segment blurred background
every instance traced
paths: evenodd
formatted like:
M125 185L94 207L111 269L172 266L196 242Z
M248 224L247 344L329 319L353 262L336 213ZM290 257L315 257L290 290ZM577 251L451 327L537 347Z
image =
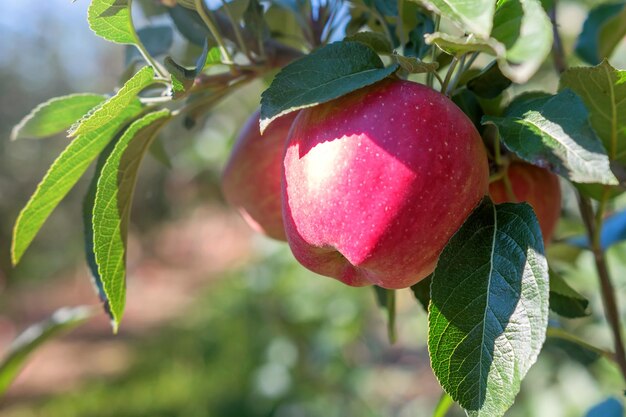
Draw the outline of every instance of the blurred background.
M429 416L442 393L431 372L426 349L426 315L407 290L399 292L398 341L393 347L387 341L384 317L370 288L355 289L305 271L292 258L287 246L253 234L239 217L224 204L219 189L219 174L238 129L257 106L263 82L248 85L215 108L204 122L188 130L177 120L160 135L171 167L149 156L144 162L135 198L130 239L127 312L119 334L114 337L104 314L39 350L0 403L0 415L14 417L41 416L188 416L253 417L382 416ZM111 44L91 34L86 22L87 1L49 0L22 0L2 3L0 17L0 356L19 332L65 305L98 304L84 260L80 210L89 175L76 187L53 214L17 268L10 267L9 251L13 222L53 160L68 143L66 137L9 142L10 129L35 106L49 98L77 92L111 93L125 69L123 46ZM507 416L583 417L588 409L610 396L621 397L622 380L609 362L564 344L550 341L525 381L517 402ZM604 323L590 254L557 243L549 250L567 279L592 301L592 316L561 324L608 348L612 342ZM568 53L591 3L561 2L558 14ZM626 244L613 246L609 255L620 296L626 285ZM169 23L152 1L145 0L135 16L138 28L149 22ZM557 80L549 62L525 89L556 90ZM581 231L567 189L561 238ZM618 68L626 68L626 46L623 41L611 63ZM182 39L175 38L175 52L180 56L190 53ZM464 415L458 408L448 415ZM625 207L626 201L618 201L615 207Z

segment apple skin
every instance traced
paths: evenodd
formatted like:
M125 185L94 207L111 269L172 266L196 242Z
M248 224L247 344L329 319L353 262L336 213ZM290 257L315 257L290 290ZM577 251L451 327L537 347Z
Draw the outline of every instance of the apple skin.
M387 79L332 101L301 111L293 125L285 151L282 192L284 222L290 247L297 260L310 270L339 280L351 286L376 285L390 289L406 288L428 276L433 270L444 246L487 192L489 175L487 157L480 135L465 114L448 98L423 85L396 79Z
M281 184L282 160L284 148L291 125L298 113L292 113L275 120L261 137L259 126L259 111L257 110L247 121L240 133L223 172L221 180L221 185L223 194L228 203L237 209L248 224L256 231L278 240L287 241L283 225L281 203Z
M510 196L507 192L504 180L500 179L490 184L489 191L492 200L497 204L508 202L527 202L532 206L537 216L545 244L550 242L560 217L561 207L561 192L558 177L546 169L523 162L514 161L510 164L505 174L509 179L514 196Z

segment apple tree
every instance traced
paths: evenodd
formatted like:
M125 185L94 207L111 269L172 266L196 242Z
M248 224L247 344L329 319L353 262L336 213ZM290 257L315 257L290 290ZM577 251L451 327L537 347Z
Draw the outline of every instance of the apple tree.
M514 402L523 379L536 360L547 337L563 340L612 360L626 382L626 356L620 312L605 250L625 238L624 213L614 211L614 202L626 189L626 72L611 66L611 55L626 33L626 3L604 4L590 10L573 52L567 54L561 40L557 0L330 0L310 2L306 0L160 0L155 13L165 16L171 24L135 28L132 0L91 0L87 20L95 35L127 47L128 67L122 82L110 95L74 94L53 98L35 108L13 130L11 139L42 138L66 131L71 141L57 157L15 221L11 256L16 265L52 211L92 165L96 166L83 206L86 262L115 333L123 318L126 301L127 237L135 186L141 163L163 127L171 123L182 129L199 125L215 105L246 84L259 79L268 82L257 111L243 128L223 175L223 194L255 230L288 243L296 259L306 268L356 287L372 286L387 315L390 341L395 341L395 291L410 289L427 312L429 355L433 371L445 393L434 415L443 416L454 401L471 416L502 416ZM593 306L558 273L563 261L547 252L563 211L562 192L574 197L584 235L558 237L562 243L593 253L602 306ZM0 391L6 388L32 350L57 332L85 321L95 309L64 310L17 341L0 368ZM560 318L583 319L590 308L602 308L615 343L610 352L569 331ZM169 55L174 32L201 49L193 64L177 62ZM537 70L550 66L560 80L552 91L531 91Z

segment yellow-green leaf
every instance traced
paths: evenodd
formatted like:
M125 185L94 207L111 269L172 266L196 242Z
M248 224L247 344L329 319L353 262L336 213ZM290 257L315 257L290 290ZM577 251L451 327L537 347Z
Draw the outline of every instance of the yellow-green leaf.
M158 132L169 119L171 115L168 109L148 114L132 123L119 140L102 168L97 185L92 220L95 258L99 275L113 320L114 331L116 331L122 317L125 303L126 253L127 233L133 194L140 164L146 152Z

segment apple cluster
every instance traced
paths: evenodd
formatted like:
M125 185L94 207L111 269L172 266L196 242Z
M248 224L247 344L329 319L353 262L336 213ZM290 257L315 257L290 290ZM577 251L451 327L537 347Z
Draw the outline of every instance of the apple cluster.
M528 201L537 210L545 237L550 238L559 215L560 197L558 205L544 203L534 195L560 192L557 178L546 170L523 163L512 163L505 174L507 178L489 184L489 169L487 153L480 135L468 117L447 97L421 84L393 78L389 78L329 102L288 114L272 122L262 137L259 132L259 112L252 115L240 133L222 177L222 187L226 200L237 209L254 229L273 238L287 241L296 259L307 268L322 275L333 277L351 286L376 285L390 289L406 288L432 274L442 249L486 194L490 193L496 203L507 201Z

